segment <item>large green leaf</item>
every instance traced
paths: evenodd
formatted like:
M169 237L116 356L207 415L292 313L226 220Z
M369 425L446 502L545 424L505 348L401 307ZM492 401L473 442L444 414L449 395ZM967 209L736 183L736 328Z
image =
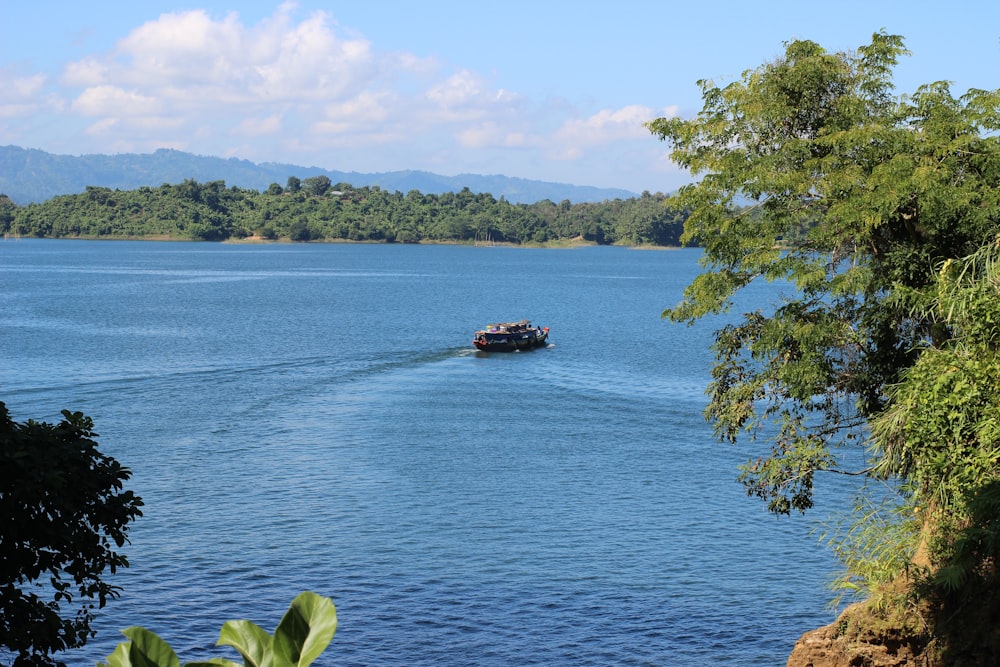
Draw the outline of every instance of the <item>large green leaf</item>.
M236 649L244 659L243 667L307 667L327 648L335 633L337 625L336 609L331 599L307 591L297 596L280 622L273 638L264 630L250 621L227 621L223 626L216 646L230 646ZM123 631L130 641L122 642L100 667L181 667L180 661L169 645L152 632L141 627L132 627ZM222 658L213 658L207 661L187 662L183 667L241 667L238 663Z
M99 662L97 667L131 667L131 663L129 660L129 642L121 642L116 647L112 654L108 655L106 659L108 663Z
M273 651L274 667L307 667L324 651L331 641L336 631L337 623L336 609L331 599L306 590L297 596L275 630L272 647Z
M223 626L216 646L230 646L234 648L243 656L245 667L262 667L269 652L272 642L271 636L264 630L252 622L247 620L227 621Z
M179 658L169 645L152 631L138 626L133 626L121 631L130 641L121 643L108 658L110 667L181 667Z

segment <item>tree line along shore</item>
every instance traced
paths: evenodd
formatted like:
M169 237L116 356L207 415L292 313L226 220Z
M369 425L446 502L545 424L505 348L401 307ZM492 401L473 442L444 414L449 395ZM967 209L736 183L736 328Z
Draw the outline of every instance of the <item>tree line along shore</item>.
M226 186L224 181L198 182L190 178L181 183L125 190L88 186L84 193L56 196L44 202L20 206L0 194L0 230L6 236L50 238L161 239L210 241L261 240L414 243L422 242L539 245L579 242L601 245L680 246L686 213L666 205L667 195L644 193L639 197L590 203L540 201L532 204L516 204L465 188L459 192L436 194L390 192L377 186L354 187L345 183L332 184L326 176L299 179L293 175L284 186L274 183L265 191Z

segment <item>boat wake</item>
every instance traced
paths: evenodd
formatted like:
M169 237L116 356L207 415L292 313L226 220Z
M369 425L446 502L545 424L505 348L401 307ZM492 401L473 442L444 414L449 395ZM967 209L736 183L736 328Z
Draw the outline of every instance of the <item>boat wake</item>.
M546 369L546 381L556 388L573 393L583 393L589 396L610 396L622 398L645 399L675 403L704 403L706 380L695 378L686 379L668 375L659 376L644 372L630 372L625 368L610 373L607 368L596 365L592 366L577 360L571 363L555 365Z
M104 396L134 397L143 401L172 400L184 395L195 385L205 391L214 386L223 395L231 385L255 387L268 386L267 395L248 392L232 400L249 400L246 410L255 410L285 398L323 393L339 385L358 385L377 377L416 370L451 360L473 356L477 353L473 348L453 347L441 349L414 351L336 359L326 356L314 356L280 359L250 364L240 362L216 365L203 365L179 368L175 366L109 369L101 376L75 377L71 372L61 377L58 382L7 387L8 395L43 401L50 395L68 397L85 404Z

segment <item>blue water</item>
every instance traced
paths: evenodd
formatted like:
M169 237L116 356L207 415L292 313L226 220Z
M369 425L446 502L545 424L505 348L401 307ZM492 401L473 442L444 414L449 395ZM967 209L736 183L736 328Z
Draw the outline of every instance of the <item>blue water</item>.
M133 470L132 487L147 503L126 547L132 566L114 577L124 594L100 612L95 640L64 657L73 665L92 665L109 654L127 625L147 625L171 643L184 661L237 654L212 647L225 619L249 618L271 631L295 594L307 588L334 598L340 622L336 638L317 665L783 665L799 634L832 621L825 584L836 566L810 533L814 518L773 519L733 481L748 452L715 443L701 415L711 359L710 336L718 322L686 327L659 319L697 272L697 250L641 251L613 247L564 250L380 245L249 245L21 240L0 242L0 394L15 418L57 420L60 409L81 410L94 418L102 449ZM530 352L486 355L471 348L473 330L491 321L523 318L551 328L550 346ZM764 284L748 295L751 305L774 298L776 290Z

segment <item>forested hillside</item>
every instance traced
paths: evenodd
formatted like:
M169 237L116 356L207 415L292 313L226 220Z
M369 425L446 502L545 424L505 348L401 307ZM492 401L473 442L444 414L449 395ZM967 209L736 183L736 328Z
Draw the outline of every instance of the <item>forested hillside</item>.
M63 194L81 194L88 185L128 190L144 186L157 187L164 183L179 183L187 179L202 181L222 180L237 187L264 190L273 182L283 183L290 175L301 179L324 176L335 182L348 182L357 187L366 186L406 192L416 189L426 193L458 192L466 187L477 193L488 192L514 203L532 203L548 199L555 201L596 202L608 199L635 197L636 193L620 189L572 185L493 175L462 174L449 176L414 170L377 173L347 172L277 163L254 163L247 160L202 156L164 148L148 154L83 155L79 156L51 154L44 151L13 146L0 146L0 194L5 194L18 204L38 203Z
M405 194L374 186L354 187L345 183L332 184L325 175L302 179L290 177L284 187L274 182L265 192L228 186L221 180L202 183L189 179L178 184L125 190L88 186L83 194L58 196L41 203L18 206L8 198L0 198L0 231L9 236L104 238L160 238L213 241L254 237L270 240L396 242L400 243L443 242L537 244L574 239L600 244L680 246L684 212L667 208L662 194L573 205L569 200L516 204L489 194L477 194L466 188L456 193L425 194L413 189Z

